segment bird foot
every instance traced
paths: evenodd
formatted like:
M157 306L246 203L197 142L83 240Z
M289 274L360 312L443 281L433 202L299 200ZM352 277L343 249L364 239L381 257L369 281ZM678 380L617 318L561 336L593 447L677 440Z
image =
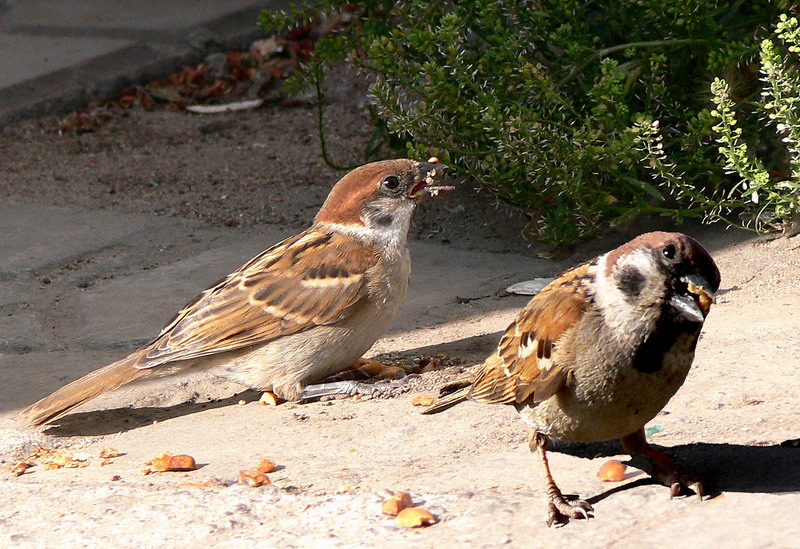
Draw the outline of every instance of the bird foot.
M402 387L406 382L407 378L401 379L384 381L376 383L363 383L352 380L346 381L340 381L310 385L304 388L300 395L300 400L305 401L328 397L358 397L377 398L387 396L392 392Z
M689 495L693 493L699 496L701 502L705 494L703 486L699 479L686 473L680 462L658 450L647 443L643 428L621 438L622 445L625 450L642 456L651 462L653 466L650 474L654 479L670 488L671 499L683 494Z
M568 496L553 496L548 498L548 520L547 522L548 528L554 524L562 525L568 523L570 519L583 519L587 520L592 517L589 513L593 512L593 507L586 501L574 495Z
M659 482L670 488L670 498L674 498L682 495L688 495L695 494L702 500L706 494L701 481L697 478L682 471L682 467L675 461L675 467L671 471L666 471L656 465L650 475Z

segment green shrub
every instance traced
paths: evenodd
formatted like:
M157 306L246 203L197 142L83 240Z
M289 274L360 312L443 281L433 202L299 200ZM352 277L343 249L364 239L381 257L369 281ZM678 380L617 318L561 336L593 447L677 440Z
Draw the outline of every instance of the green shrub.
M762 0L726 2L655 0L569 0L533 2L465 0L452 3L423 0L392 2L369 0L357 3L357 17L349 26L318 41L313 62L289 83L296 91L309 85L326 68L344 59L375 77L371 90L377 119L393 137L403 140L409 156L436 155L462 174L472 176L504 200L531 211L535 235L559 244L590 236L610 224L623 222L643 211L678 217L707 215L731 204L710 203L705 197L717 195L726 183L716 163L708 89L712 74L728 75L741 97L754 93L757 83L750 61L757 59L759 32L775 19L787 3ZM273 31L349 4L336 0L322 0L285 14L263 11L260 24Z
M711 113L720 120L714 128L718 135L719 151L723 157L725 170L738 175L739 179L727 192L727 200L744 205L743 220L757 230L776 228L793 233L798 230L800 211L800 120L797 110L800 106L800 81L796 72L800 50L800 30L797 19L782 15L775 32L780 44L785 45L783 50L770 39L762 40L760 54L763 85L762 99L757 105L757 109L769 123L765 129L775 131L780 139L771 141L765 149L773 156L772 170L768 170L764 163L742 139L742 129L737 126L730 86L725 80L715 79L711 86L714 102L718 107ZM766 137L765 132L759 132L762 139Z

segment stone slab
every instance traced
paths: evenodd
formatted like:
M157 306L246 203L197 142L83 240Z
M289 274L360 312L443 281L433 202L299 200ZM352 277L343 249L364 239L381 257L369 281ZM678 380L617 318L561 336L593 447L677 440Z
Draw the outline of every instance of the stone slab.
M105 98L134 85L165 76L183 64L198 63L209 53L228 48L245 48L264 33L256 24L261 9L286 7L287 0L217 2L212 0L164 2L135 2L91 0L43 1L24 0L0 6L0 125L17 118L69 112L97 99Z
M24 0L11 3L3 20L6 25L12 28L23 26L30 27L34 25L53 28L69 28L91 30L149 29L167 31L199 25L221 17L227 14L247 8L260 8L269 6L272 2L260 0L200 0L169 2L158 0L141 0L134 2L123 0Z
M5 278L12 278L14 273L28 272L59 264L77 256L91 255L106 247L121 243L135 233L143 231L157 232L176 223L174 219L106 211L88 211L72 208L66 208L24 203L8 200L0 202L0 232L3 236L0 240L0 273L6 273Z
M91 59L105 55L133 44L130 40L96 37L46 36L18 33L0 32L0 89L10 87L70 66L77 65Z

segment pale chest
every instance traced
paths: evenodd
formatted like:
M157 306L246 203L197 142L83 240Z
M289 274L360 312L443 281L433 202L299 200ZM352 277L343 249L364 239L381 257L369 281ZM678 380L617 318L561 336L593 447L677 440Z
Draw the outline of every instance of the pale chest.
M655 417L682 385L690 369L699 329L669 337L669 346L661 345L652 356L642 356L641 346L616 353L608 352L608 347L603 348L603 337L596 338L595 345L582 346L570 358L570 371L566 387L556 395L534 407L525 406L520 409L521 416L528 424L553 437L573 441L589 442L617 438L633 432Z

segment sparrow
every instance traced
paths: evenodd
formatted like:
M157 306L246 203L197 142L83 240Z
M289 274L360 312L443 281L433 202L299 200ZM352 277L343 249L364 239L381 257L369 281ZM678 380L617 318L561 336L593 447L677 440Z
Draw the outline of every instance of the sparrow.
M495 351L480 365L472 378L444 388L442 396L423 413L437 413L465 400L513 405L529 428L529 447L538 455L543 468L548 506L548 525L567 522L572 518L587 518L592 506L582 499L566 499L553 480L545 453L550 439L587 443L619 438L625 451L645 456L653 465L653 477L671 487L673 497L689 487L703 498L702 484L684 472L679 463L648 444L643 426L659 412L682 385L690 369L701 330L720 284L720 273L708 252L695 239L680 233L653 232L644 234L617 248L563 273L532 298L503 334Z
M432 157L428 162L399 159L371 163L354 169L336 183L309 228L270 247L195 297L176 314L153 341L124 358L79 378L22 411L20 417L36 425L55 420L83 403L132 381L212 367L221 376L258 390L271 391L284 400L301 400L306 385L333 375L361 357L384 332L401 307L409 282L411 267L407 236L411 219L420 201L453 188L440 185L445 167Z

